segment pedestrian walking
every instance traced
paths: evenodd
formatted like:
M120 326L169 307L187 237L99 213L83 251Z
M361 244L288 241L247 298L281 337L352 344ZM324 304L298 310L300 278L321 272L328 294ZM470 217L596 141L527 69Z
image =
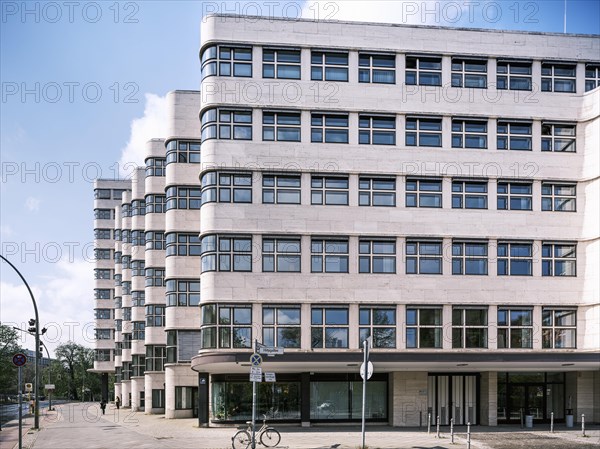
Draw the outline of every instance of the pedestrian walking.
M117 410L120 408L121 401L119 396L117 396L115 402L115 403Z
M102 399L100 403L100 407L102 412L102 415L105 415L106 405L106 403L104 399Z

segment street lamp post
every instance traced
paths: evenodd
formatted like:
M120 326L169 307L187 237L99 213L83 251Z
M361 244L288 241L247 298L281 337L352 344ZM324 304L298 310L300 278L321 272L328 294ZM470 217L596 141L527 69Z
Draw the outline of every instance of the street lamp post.
M34 429L39 430L39 403L38 384L39 362L39 348L40 344L39 323L39 317L37 305L32 290L24 277L16 267L7 259L0 254L0 258L10 265L13 270L17 273L27 288L34 307L35 317L35 350L34 389L35 398L34 405Z

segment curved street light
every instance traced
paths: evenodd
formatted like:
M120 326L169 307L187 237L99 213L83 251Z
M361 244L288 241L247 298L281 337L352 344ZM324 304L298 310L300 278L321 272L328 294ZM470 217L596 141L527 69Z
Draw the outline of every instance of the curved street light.
M38 383L39 361L40 334L39 331L39 317L37 305L32 290L24 277L16 267L7 259L0 254L0 258L6 262L19 276L27 288L34 307L35 317L35 350L34 389L35 398L34 405L34 429L39 430L39 404Z

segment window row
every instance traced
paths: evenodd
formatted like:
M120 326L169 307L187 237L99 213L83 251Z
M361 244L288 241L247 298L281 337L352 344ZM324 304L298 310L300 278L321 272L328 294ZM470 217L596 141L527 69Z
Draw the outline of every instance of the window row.
M494 81L497 89L506 90L533 90L533 60L497 59L495 78L488 79L488 59L483 57L463 56L451 56L451 87L485 89L493 86ZM253 49L249 46L234 46L229 44L209 46L203 50L201 56L201 75L203 79L209 76L238 77L248 78L253 76ZM302 71L301 50L297 48L274 48L262 47L262 77L266 79L285 79L300 80ZM358 72L358 83L397 84L397 73L398 53L372 53L358 51ZM310 79L316 81L349 82L349 51L331 50L311 50L310 59ZM405 85L442 86L443 55L405 54L404 59L405 67L404 80ZM538 82L543 92L561 92L576 93L577 62L559 61L541 61L541 77ZM596 62L585 63L585 92L592 90L600 84L600 63Z
M542 121L540 136L534 135L532 120L496 119L496 150L533 151L533 138L541 138L541 150L547 152L576 152L576 125L572 123ZM237 110L218 108L211 108L202 113L202 140L216 139L253 140L253 123L252 110ZM358 144L397 146L397 116L392 114L358 114ZM301 142L301 112L262 110L262 141ZM350 113L333 113L311 112L310 129L311 143L349 143L350 129ZM404 126L404 145L410 147L443 147L443 118L439 116L406 116ZM451 118L451 148L488 149L489 120L484 117Z
M495 263L497 276L534 276L534 267L540 259L540 247L528 241L498 241L494 244L484 240L453 240L451 244L445 246L441 240L431 239L405 239L404 255L400 254L396 238L358 238L358 273L397 274L397 257L404 257L406 274L443 274L444 261L450 261L452 275L487 275L490 262ZM230 271L251 272L253 262L260 260L262 272L275 272L300 273L302 264L302 240L300 236L272 237L263 235L261 247L254 247L251 236L207 235L201 239L201 272L217 271L224 272ZM311 237L310 273L349 273L350 244L348 238L339 236L334 238ZM541 276L577 276L577 245L573 242L541 242ZM491 255L489 250L495 246L496 255Z
M207 172L201 176L201 205L211 202L236 203L252 203L253 173L215 172ZM381 175L377 177L359 176L358 193L358 206L391 207L397 206L397 177L390 175ZM301 204L301 174L275 174L263 173L262 178L262 204ZM349 205L350 193L350 176L337 175L333 176L311 175L311 205ZM443 190L443 179L407 177L405 181L405 207L442 208ZM488 209L488 179L468 179L452 179L451 190L451 207L455 209ZM496 210L523 210L532 211L534 202L533 189L533 181L517 180L519 181L498 180L496 186ZM542 181L540 204L540 211L576 212L577 184L565 182Z
M497 349L532 349L535 334L541 329L542 349L559 349L576 348L577 312L575 308L563 308L543 307L541 321L534 326L533 307L498 306L494 324L488 321L488 308L483 306L453 306L451 313L451 322L444 324L442 306L406 306L403 323L398 323L396 306L365 306L359 305L357 323L350 323L349 307L343 306L312 306L310 312L310 348L359 348L368 337L372 337L373 348L398 348L398 330L403 331L405 348L443 348L443 338L452 342L446 347L459 348L488 348L491 330L497 334L495 340ZM209 304L201 306L201 348L252 348L252 305ZM301 348L302 323L300 306L262 305L261 339L263 345L289 348ZM358 325L358 341L350 343L350 329Z

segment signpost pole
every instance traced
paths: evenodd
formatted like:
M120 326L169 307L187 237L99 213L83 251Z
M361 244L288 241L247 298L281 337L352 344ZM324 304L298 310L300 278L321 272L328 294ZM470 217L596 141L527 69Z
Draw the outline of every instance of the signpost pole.
M365 449L365 420L366 398L366 383L368 376L368 347L369 343L368 339L363 341L363 355L364 360L363 365L364 369L363 376L362 407L362 430L362 444L361 449Z
M256 401L257 399L256 382L252 381L252 429L251 448L254 449L256 448L255 430L256 426ZM256 338L254 341L254 352L257 353L258 347L258 342Z
M22 379L22 368L20 365L18 368L18 406L19 410L18 415L19 419L18 424L18 428L19 436L18 434L19 449L22 449L22 387L21 383Z

